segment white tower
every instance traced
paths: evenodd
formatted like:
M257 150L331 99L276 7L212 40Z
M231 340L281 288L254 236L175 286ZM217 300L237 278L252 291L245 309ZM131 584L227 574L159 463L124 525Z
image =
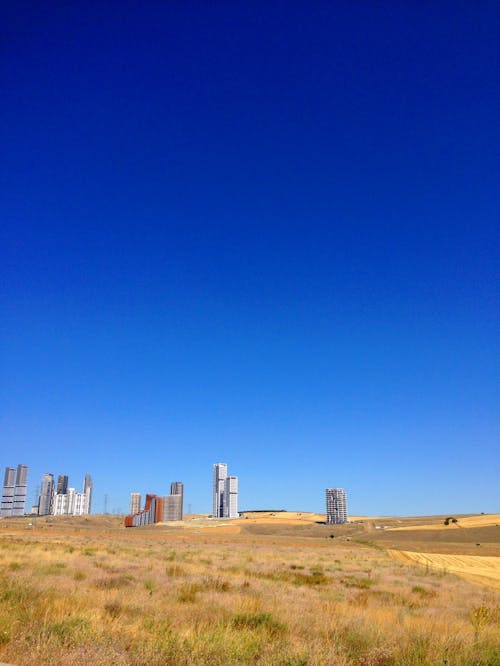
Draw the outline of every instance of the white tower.
M347 522L347 508L345 491L341 488L326 488L326 520L327 524L341 524Z
M227 464L223 463L218 463L213 465L213 518L219 518L224 517L224 498L225 484L227 476Z
M228 476L225 481L223 500L224 518L238 518L238 478L234 476Z

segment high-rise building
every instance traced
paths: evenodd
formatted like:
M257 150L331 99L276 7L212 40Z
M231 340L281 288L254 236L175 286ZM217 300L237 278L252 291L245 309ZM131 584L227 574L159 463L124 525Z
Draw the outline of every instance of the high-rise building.
M57 494L63 494L63 495L67 493L68 485L68 476L66 475L60 475L58 476L57 489Z
M38 511L39 515L85 515L90 513L92 489L92 479L88 473L85 477L83 492L76 492L75 488L68 487L68 477L65 475L59 475L57 485L57 490L61 489L62 492L54 492L56 487L53 474L44 474L42 478L42 485L38 507Z
M159 522L161 522L163 517L163 499L153 494L146 494L144 509L135 514L126 516L124 521L125 527L133 527L147 525Z
M170 492L171 495L181 495L180 510L180 517L175 520L183 520L183 507L184 485L181 481L175 481L171 483Z
M38 507L38 515L48 515L52 514L54 490L54 477L52 473L47 473L42 476L42 483Z
M238 478L234 476L228 476L227 471L227 464L223 463L218 463L213 465L213 518L238 518Z
M238 478L234 476L228 476L225 481L224 496L223 495L224 518L238 518Z
M224 499L225 481L227 477L227 464L223 463L218 463L213 465L213 518L220 518L224 517Z
M126 516L124 521L125 527L133 527L147 525L160 522L175 521L181 521L183 518L183 483L178 481L171 484L171 494L163 497L159 497L154 494L146 494L144 509L140 510L141 496L139 493L131 493L131 499L130 514Z
M93 482L91 476L87 473L85 476L84 482L83 493L86 497L85 505L85 509L84 513L89 514L91 513L91 507L93 487Z
M183 496L180 494L171 494L163 497L163 516L162 518L163 522L172 521L178 521L182 520L182 506Z
M137 492L132 492L130 495L130 514L134 514L139 512L141 509L141 494Z
M28 467L24 465L19 464L17 469L13 502L12 516L23 516L25 512L25 507L27 492L27 485Z
M16 474L16 469L7 467L5 471L2 498L1 502L0 513L0 517L11 517L13 509L15 488Z
M18 464L17 469L8 467L5 470L4 481L0 509L0 517L10 517L23 516L25 512L25 506L27 490L27 483L28 467L24 465Z
M341 488L326 488L326 520L327 524L341 524L347 522L347 511L346 492Z

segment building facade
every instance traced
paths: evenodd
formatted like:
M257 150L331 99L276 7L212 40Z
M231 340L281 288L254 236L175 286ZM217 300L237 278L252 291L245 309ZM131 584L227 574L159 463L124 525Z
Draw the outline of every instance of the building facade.
M154 494L147 494L144 507L141 511L140 506L140 501L141 497L139 493L131 493L131 510L129 515L125 517L125 527L136 527L160 522L181 521L183 516L184 483L177 481L170 483L171 494L161 497Z
M90 474L87 473L84 480L83 493L86 497L86 503L85 507L86 509L85 513L90 514L91 512L92 498L93 486L93 482Z
M238 518L238 478L234 476L228 476L226 463L216 463L213 467L213 518Z
M12 515L15 516L23 516L25 513L25 508L27 492L27 487L28 467L24 465L18 465L16 475L14 497Z
M17 517L25 515L25 507L27 491L27 485L28 467L24 465L18 464L17 469L8 467L5 470L3 487L0 508L0 517Z
M42 477L42 482L38 506L38 515L51 515L53 509L54 487L54 476L50 473L45 473Z
M130 496L130 514L134 514L139 512L141 509L141 494L137 492L132 492Z
M224 512L223 514L225 518L238 518L238 478L234 476L228 476L225 481L225 485L223 501Z
M216 463L213 467L213 518L220 518L224 517L224 497L225 483L227 476L227 464L223 463Z
M65 475L59 475L56 487L53 474L44 474L42 478L42 485L38 507L38 515L86 515L90 513L93 483L90 475L86 474L83 488L83 492L76 492L76 488L68 487L68 477ZM60 489L64 492L54 492Z
M126 516L124 521L125 527L135 527L157 523L162 521L163 517L163 499L153 494L146 494L144 509L135 514Z
M182 520L183 512L183 496L180 494L173 494L163 497L163 522L176 521Z
M59 475L58 477L57 488L57 494L66 494L68 489L68 480L69 480L67 475Z
M347 503L345 491L341 488L326 488L326 520L327 524L341 524L346 523L348 519L347 514Z
M13 508L15 487L15 482L16 472L15 468L11 468L7 467L5 470L2 497L0 511L0 517L11 517Z
M177 495L181 495L180 506L180 513L178 513L179 517L174 520L183 520L183 510L184 488L184 484L179 481L175 481L171 483L170 490L170 495L172 496Z

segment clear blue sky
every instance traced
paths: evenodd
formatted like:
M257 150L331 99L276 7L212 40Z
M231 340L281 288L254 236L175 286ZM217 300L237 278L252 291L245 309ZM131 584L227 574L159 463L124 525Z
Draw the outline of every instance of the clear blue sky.
M78 488L89 471L95 482L94 510L102 511L105 492L109 509L127 510L131 491L166 493L173 479L186 485L186 510L210 512L212 463L223 460L240 479L240 507L324 510L324 487L345 487L351 513L406 514L499 510L498 403L495 324L496 202L494 192L496 19L494 2L183 2L3 3L1 27L1 332L0 466L28 464L30 501L42 472L67 473Z

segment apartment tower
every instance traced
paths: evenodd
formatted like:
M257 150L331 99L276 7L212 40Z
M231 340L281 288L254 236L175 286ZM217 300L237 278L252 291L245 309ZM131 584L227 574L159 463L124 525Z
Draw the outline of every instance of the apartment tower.
M225 481L225 485L223 499L223 514L225 518L238 518L238 478L234 476L228 476Z
M326 520L327 524L342 524L347 522L347 513L346 492L341 488L326 488Z
M57 494L59 494L63 495L67 493L68 487L68 482L69 480L67 475L59 475L58 477L57 488Z
M182 482L176 481L171 483L170 490L170 496L178 496L180 499L175 500L177 508L175 515L178 516L173 520L183 520L183 505L184 485Z
M178 521L182 520L183 511L182 510L182 502L183 498L182 494L171 494L163 497L163 516L162 518L163 522L174 521Z
M87 473L84 480L83 493L85 496L85 509L84 513L89 514L91 513L91 507L93 486L93 482L91 476Z
M138 513L141 509L141 494L137 492L132 492L130 496L130 514L134 514Z
M54 486L54 476L50 473L45 473L42 477L42 483L39 500L38 509L38 515L51 515L53 508Z
M12 516L23 516L25 513L25 507L27 491L27 485L28 467L24 465L19 464L17 468L12 512Z
M213 518L220 518L224 517L224 497L225 483L227 476L227 464L223 463L218 463L213 465Z

